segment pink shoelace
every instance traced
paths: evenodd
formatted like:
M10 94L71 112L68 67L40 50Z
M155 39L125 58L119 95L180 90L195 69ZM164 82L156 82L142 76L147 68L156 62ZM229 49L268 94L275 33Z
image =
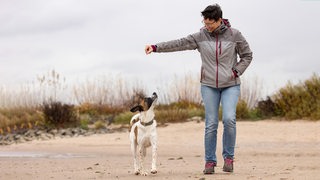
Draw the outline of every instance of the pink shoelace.
M233 161L232 159L227 158L226 157L225 162L227 165L232 165Z
M216 164L213 162L208 162L205 164L205 168L211 168L215 166Z

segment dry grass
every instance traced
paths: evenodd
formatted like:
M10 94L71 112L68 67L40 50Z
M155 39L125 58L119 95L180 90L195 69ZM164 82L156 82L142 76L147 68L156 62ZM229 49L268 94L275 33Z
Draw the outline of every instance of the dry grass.
M262 82L257 76L251 79L248 79L248 78L244 76L241 80L241 89L240 100L244 101L247 105L248 109L252 109L257 106L258 101L262 98L263 83Z
M110 75L102 76L73 84L68 84L65 78L53 70L45 74L38 76L35 82L25 84L13 89L9 89L4 86L0 87L0 134L14 131L25 128L32 128L40 124L44 124L44 114L38 111L43 103L50 102L60 102L75 105L75 110L79 118L86 115L86 119L79 119L80 123L85 127L90 123L101 123L101 119L108 119L104 122L128 122L132 114L129 111L130 107L135 103L136 97L145 96L147 91L142 82L129 80L117 75ZM157 118L160 123L173 122L178 122L194 116L199 116L204 117L204 112L201 98L200 89L199 74L187 73L183 76L175 76L171 81L161 84L157 90L159 97L159 105L157 109ZM319 94L319 75L315 75L305 82L295 86L290 84L280 90L276 97L276 101L277 107L282 107L282 111L285 117L296 117L303 118L308 111L307 116L317 120L320 116L318 99ZM250 79L243 77L242 80L240 100L237 109L237 114L239 119L259 119L259 112L269 107L268 102L259 103L263 91L262 82L258 78ZM298 104L288 105L291 102L298 102ZM290 109L285 109L289 107L293 107Z
M197 104L201 104L202 100L200 92L200 78L199 74L195 74L188 72L190 73L187 73L183 76L179 76L175 75L173 79L168 84L164 84L162 89L158 89L159 92L163 92L164 93L160 93L160 103L163 104L168 104L178 102L190 103Z
M106 76L102 76L91 80L87 80L83 82L80 82L73 86L73 92L72 96L73 96L76 104L97 104L102 105L100 104L105 104L111 107L122 107L128 104L128 100L129 101L137 94L141 93L145 93L145 90L142 85L138 82L132 82L121 77L122 76L116 76L118 77L110 75Z
M75 105L78 113L90 116L113 115L118 115L122 113L127 113L131 105L135 103L135 96L148 95L145 87L142 82L129 80L117 75L109 75L97 77L93 79L89 79L73 84L67 83L66 78L62 76L54 70L42 75L39 75L35 82L25 84L16 89L10 90L5 87L0 87L0 111L0 128L4 128L23 124L31 124L40 121L39 114L27 112L25 109L30 109L35 112L44 102L61 102ZM176 75L171 81L161 84L157 91L159 98L158 102L162 107L159 108L158 115L161 121L168 122L173 113L175 118L170 121L177 121L188 118L194 114L202 116L204 114L201 100L199 74L187 73L182 76ZM245 79L243 82L241 92L241 99L245 101L248 107L253 107L260 97L262 87L257 78L252 82ZM175 112L170 112L170 117L165 111L173 108ZM18 115L22 112L26 112L24 116ZM11 113L16 115L8 115L7 110ZM128 121L126 115L123 122Z
M10 109L0 109L0 134L9 133L16 131L18 131L24 129L28 129L37 127L42 124L43 124L44 121L42 113L35 108L14 108Z

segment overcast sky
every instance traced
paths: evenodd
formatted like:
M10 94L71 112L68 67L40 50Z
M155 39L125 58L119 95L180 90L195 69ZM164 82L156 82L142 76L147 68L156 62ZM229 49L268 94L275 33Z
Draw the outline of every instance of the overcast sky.
M157 86L156 84L171 78L175 75L183 75L190 72L197 74L200 70L201 62L198 51L191 51L145 55L144 50L145 45L180 38L199 31L202 26L201 11L208 5L215 3L221 4L224 18L229 19L233 27L240 30L249 43L253 53L253 61L245 73L245 77L250 79L257 78L262 82L265 92L269 95L286 84L289 80L295 83L311 77L312 73L319 73L320 63L319 53L320 31L320 0L225 0L215 1L203 0L199 1L191 0L164 0L158 1L140 0L12 0L0 0L0 86L9 86L33 81L38 76L54 69L69 80L86 79L107 74L121 75L127 78L140 79L151 89Z

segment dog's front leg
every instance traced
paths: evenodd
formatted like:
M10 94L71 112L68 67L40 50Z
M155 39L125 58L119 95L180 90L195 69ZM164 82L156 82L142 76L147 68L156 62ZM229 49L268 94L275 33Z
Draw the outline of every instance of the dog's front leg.
M151 138L152 156L152 161L151 172L152 174L156 174L157 172L156 164L157 162L157 137L156 135Z
M135 135L134 135L132 131L130 134L131 145L131 149L134 160L133 164L134 166L134 173L135 175L139 175L140 174L139 163L138 164L139 157L137 149L138 151L138 146Z
M145 176L149 175L148 174L145 170L143 165L144 163L145 154L146 150L144 146L142 145L140 146L139 147L139 161L140 171L141 175Z
M134 173L135 175L139 175L140 173L139 163L138 162L139 156L137 152L137 146L135 143L132 147L132 150L134 158Z

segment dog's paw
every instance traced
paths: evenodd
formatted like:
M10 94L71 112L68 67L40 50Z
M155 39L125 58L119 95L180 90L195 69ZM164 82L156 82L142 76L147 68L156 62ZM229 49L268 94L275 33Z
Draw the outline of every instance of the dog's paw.
M141 173L142 176L148 176L148 173L146 172Z
M156 174L157 172L157 170L151 170L151 174Z

